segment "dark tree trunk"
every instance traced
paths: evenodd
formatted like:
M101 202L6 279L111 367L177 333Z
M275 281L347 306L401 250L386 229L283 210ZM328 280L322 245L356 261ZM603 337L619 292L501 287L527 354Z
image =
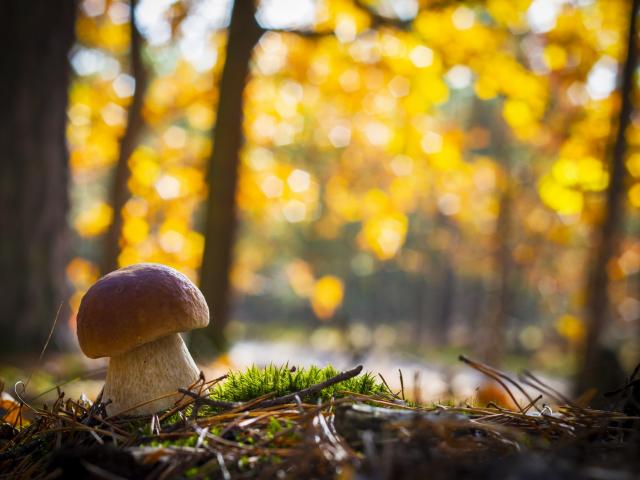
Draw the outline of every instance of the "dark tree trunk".
M235 0L229 29L225 63L220 83L218 108L214 133L214 149L208 168L209 196L206 206L205 243L203 261L201 269L201 289L211 309L212 323L208 329L194 334L195 348L203 353L206 348L222 349L225 345L223 330L227 323L230 307L230 272L236 228L236 194L240 151L243 143L243 93L249 70L249 63L253 49L262 32L255 19L255 3L251 0Z
M415 279L413 283L413 336L414 342L421 348L425 341L427 333L427 324L429 319L427 312L427 301L430 290L427 280L429 272L426 267L427 259L420 260L422 264L419 270L422 274Z
M510 133L501 113L494 109L488 109L482 102L476 101L474 113L474 123L481 125L488 119L492 120L493 127L491 131L493 152L502 167L505 177L505 186L499 194L499 211L492 241L493 253L493 271L486 290L486 310L481 316L478 329L477 353L483 361L494 366L499 366L503 360L506 347L506 331L511 310L514 303L513 295L514 263L512 258L513 214L513 199L516 179L510 145Z
M0 294L0 353L5 354L18 350L25 353L36 352L42 348L60 306L66 306L68 293L65 270L68 259L68 155L65 136L69 73L68 54L74 39L75 2L68 0L6 0L0 7L0 40L3 50L0 62L0 94L3 98L0 113L0 272L2 279ZM67 312L62 307L56 338L61 342L64 338Z
M442 258L436 262L438 265L436 270L440 279L440 285L436 290L438 293L438 298L435 304L436 310L434 314L434 318L435 322L433 332L433 339L438 346L446 346L449 338L449 332L453 325L453 320L456 280L455 274L450 257L450 253L442 254Z
M105 236L104 242L104 256L102 266L103 273L107 273L118 268L118 258L120 251L120 241L122 229L122 210L130 196L127 185L130 174L128 160L138 144L139 137L144 127L144 123L141 112L148 80L141 53L142 43L141 35L136 25L135 14L136 0L131 0L130 7L130 63L131 73L135 81L135 89L131 103L129 107L127 125L120 142L120 149L113 176L111 188L111 205L113 209L113 219Z
M432 301L432 309L430 314L432 322L430 332L431 342L439 346L447 345L449 331L452 326L455 302L456 276L453 265L453 260L459 235L457 229L445 215L438 213L435 220L435 230L446 231L451 235L451 244L449 249L433 251L431 265L432 271L427 274L432 276L436 281L432 288L435 295Z
M612 378L611 367L604 367L604 359L612 357L601 344L600 339L611 312L609 303L607 265L618 249L620 228L624 218L625 203L623 193L626 174L624 161L627 148L625 134L630 122L633 109L633 79L637 64L637 16L640 0L633 0L629 17L630 21L627 40L627 53L625 63L621 73L621 106L612 154L609 185L606 194L606 200L603 220L598 232L593 251L591 268L586 290L586 306L587 334L585 342L581 369L579 373L576 388L579 393L592 386L601 391L618 386L609 384Z
M499 211L494 239L494 278L488 293L488 308L486 316L480 330L480 355L483 361L494 366L499 366L504 356L506 339L506 331L512 299L511 278L513 264L510 245L511 229L511 219L512 199L511 188L508 184L500 198ZM511 182L510 177L506 182Z

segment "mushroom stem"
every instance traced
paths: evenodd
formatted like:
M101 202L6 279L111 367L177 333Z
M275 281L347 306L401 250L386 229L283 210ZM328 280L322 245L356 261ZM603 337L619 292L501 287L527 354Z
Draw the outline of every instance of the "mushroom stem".
M109 415L121 413L128 416L152 414L170 408L181 398L180 393L163 398L158 398L172 392L177 392L178 388L186 388L198 380L199 371L184 342L179 334L172 334L136 348L126 353L111 358L103 393L103 401L112 400L106 408ZM143 405L138 405L153 399L158 399Z

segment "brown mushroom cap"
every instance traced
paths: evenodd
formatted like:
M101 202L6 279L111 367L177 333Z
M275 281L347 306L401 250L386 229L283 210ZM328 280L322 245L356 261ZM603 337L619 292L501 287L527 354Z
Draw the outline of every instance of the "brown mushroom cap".
M209 310L202 293L187 277L174 269L160 264L143 263L130 266L112 272L99 279L86 293L82 299L77 316L77 333L81 349L89 358L111 357L125 353L141 345L151 342L168 335L204 327L209 324Z

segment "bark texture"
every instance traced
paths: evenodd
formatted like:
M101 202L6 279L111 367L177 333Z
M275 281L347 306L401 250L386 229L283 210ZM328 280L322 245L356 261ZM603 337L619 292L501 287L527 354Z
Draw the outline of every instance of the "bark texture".
M230 305L230 273L237 222L236 195L241 148L243 143L243 93L249 70L249 63L253 49L262 32L255 19L255 3L251 0L235 0L229 30L225 62L220 83L213 152L208 165L209 196L206 206L205 245L201 274L201 289L211 310L212 322L210 327L193 334L192 338L199 353L207 355L225 347L223 332L228 320Z
M68 53L73 43L76 2L69 0L6 0L0 5L0 40L3 50L0 60L0 94L3 98L0 114L0 274L3 283L0 292L0 353L8 354L17 349L25 353L36 352L42 349L57 311L61 305L66 306L68 290L65 275L65 268L68 258L68 155L65 136L69 70ZM63 329L66 317L63 307L58 328ZM60 340L62 329L56 337Z

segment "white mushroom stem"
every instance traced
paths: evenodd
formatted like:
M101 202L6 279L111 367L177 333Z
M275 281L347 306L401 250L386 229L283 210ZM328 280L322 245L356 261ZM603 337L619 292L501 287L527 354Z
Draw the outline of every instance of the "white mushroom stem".
M177 392L178 388L186 388L198 380L199 371L184 342L179 334L174 334L143 345L123 354L111 358L103 393L102 401L112 400L106 407L109 415L122 414L130 416L151 414L171 408L183 395L179 394L165 396L172 392Z

